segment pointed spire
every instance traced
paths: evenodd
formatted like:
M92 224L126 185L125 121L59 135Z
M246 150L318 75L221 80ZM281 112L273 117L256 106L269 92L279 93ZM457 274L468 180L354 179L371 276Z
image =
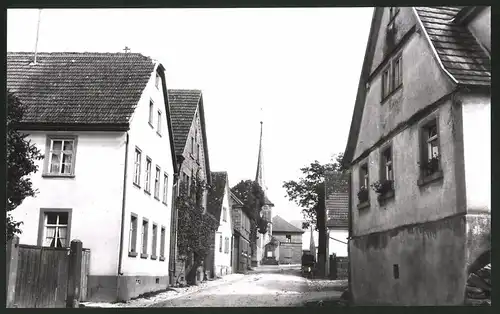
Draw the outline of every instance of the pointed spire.
M260 121L261 126L260 135L259 149L257 167L255 180L260 186L263 189L265 198L265 205L275 206L274 205L268 198L267 195L267 187L265 183L264 176L263 154L263 123L264 122ZM272 217L266 217L269 221Z
M311 236L310 237L310 252L314 257L316 260L316 248L313 234L314 235L312 226L311 225L310 232Z

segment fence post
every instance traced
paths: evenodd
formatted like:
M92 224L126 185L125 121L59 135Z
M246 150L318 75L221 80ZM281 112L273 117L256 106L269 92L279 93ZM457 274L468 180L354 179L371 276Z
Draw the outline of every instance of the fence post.
M79 307L80 293L81 276L82 258L82 248L83 246L81 240L72 240L70 246L69 272L68 277L68 282L66 304L66 308L75 308Z
M14 234L13 238L8 241L6 247L6 293L7 291L6 300L6 307L9 308L13 307L15 299L15 293L17 274L18 266L18 262L19 246L18 248L19 241L19 237Z

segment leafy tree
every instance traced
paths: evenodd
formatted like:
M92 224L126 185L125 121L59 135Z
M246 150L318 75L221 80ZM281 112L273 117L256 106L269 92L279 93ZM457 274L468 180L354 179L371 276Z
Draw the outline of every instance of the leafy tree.
M44 157L32 142L26 139L29 134L23 134L18 131L17 127L22 120L26 108L14 94L8 91L7 138L7 178L6 231L6 240L9 240L16 234L22 233L19 227L23 222L15 221L10 212L19 206L26 197L32 197L36 195L37 190L33 188L29 175L36 172L39 168L34 162Z
M209 253L214 240L214 235L219 223L213 216L205 212L203 205L203 195L207 188L211 188L205 182L199 179L198 175L191 179L191 185L188 190L187 184L180 185L180 192L177 198L176 203L178 210L178 231L177 242L179 253L187 258L193 256L193 263L186 271L186 280L188 284L196 284L196 274L197 270L202 264Z
M250 233L251 253L253 257L257 249L256 248L257 232L264 234L267 232L267 226L268 222L260 216L260 212L265 203L264 192L258 183L252 180L242 180L231 189L232 193L242 201L244 211L249 214L250 222Z

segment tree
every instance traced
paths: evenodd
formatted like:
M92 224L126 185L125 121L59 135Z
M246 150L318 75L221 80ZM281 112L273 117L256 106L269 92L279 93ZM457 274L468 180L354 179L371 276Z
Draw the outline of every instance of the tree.
M312 224L318 232L318 259L320 275L323 275L326 271L326 246L327 242L325 204L325 176L327 172L332 172L340 174L343 171L342 164L343 153L339 153L336 157L332 158L332 162L322 165L316 160L308 166L304 167L300 169L304 176L297 181L293 180L289 181L283 183L283 187L286 189L289 199L296 202L302 209L305 220L302 227L306 229Z
M258 183L252 180L248 180L244 181L242 180L231 189L232 193L242 201L244 211L249 214L250 224L251 222L250 231L251 255L254 256L256 248L257 232L264 234L267 232L267 228L268 222L260 216L260 212L265 203L264 192Z
M219 224L213 216L205 212L203 205L203 195L206 189L210 188L204 181L200 180L197 174L190 182L190 188L185 184L181 184L179 196L177 198L176 203L178 210L178 229L177 244L180 254L188 258L193 257L193 264L187 269L186 280L188 284L196 284L196 274L197 270L202 264L209 253L214 240L214 234Z
M14 94L8 91L7 136L7 178L6 231L6 240L9 240L16 234L22 233L19 227L23 222L15 221L10 212L19 206L26 197L32 197L36 195L37 190L33 188L32 182L29 175L38 171L38 167L35 162L44 157L32 142L26 139L28 135L20 133L17 128L23 118L26 108Z

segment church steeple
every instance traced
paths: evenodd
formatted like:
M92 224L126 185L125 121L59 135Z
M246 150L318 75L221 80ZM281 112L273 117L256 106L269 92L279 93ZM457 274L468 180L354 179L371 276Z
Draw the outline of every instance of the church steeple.
M258 156L257 166L256 173L255 182L257 182L263 190L264 191L265 201L265 205L271 206L275 205L268 199L267 194L267 187L265 184L264 175L263 154L263 143L262 139L263 135L263 121L260 121L261 126L260 133L259 151ZM267 217L270 218L272 217Z

